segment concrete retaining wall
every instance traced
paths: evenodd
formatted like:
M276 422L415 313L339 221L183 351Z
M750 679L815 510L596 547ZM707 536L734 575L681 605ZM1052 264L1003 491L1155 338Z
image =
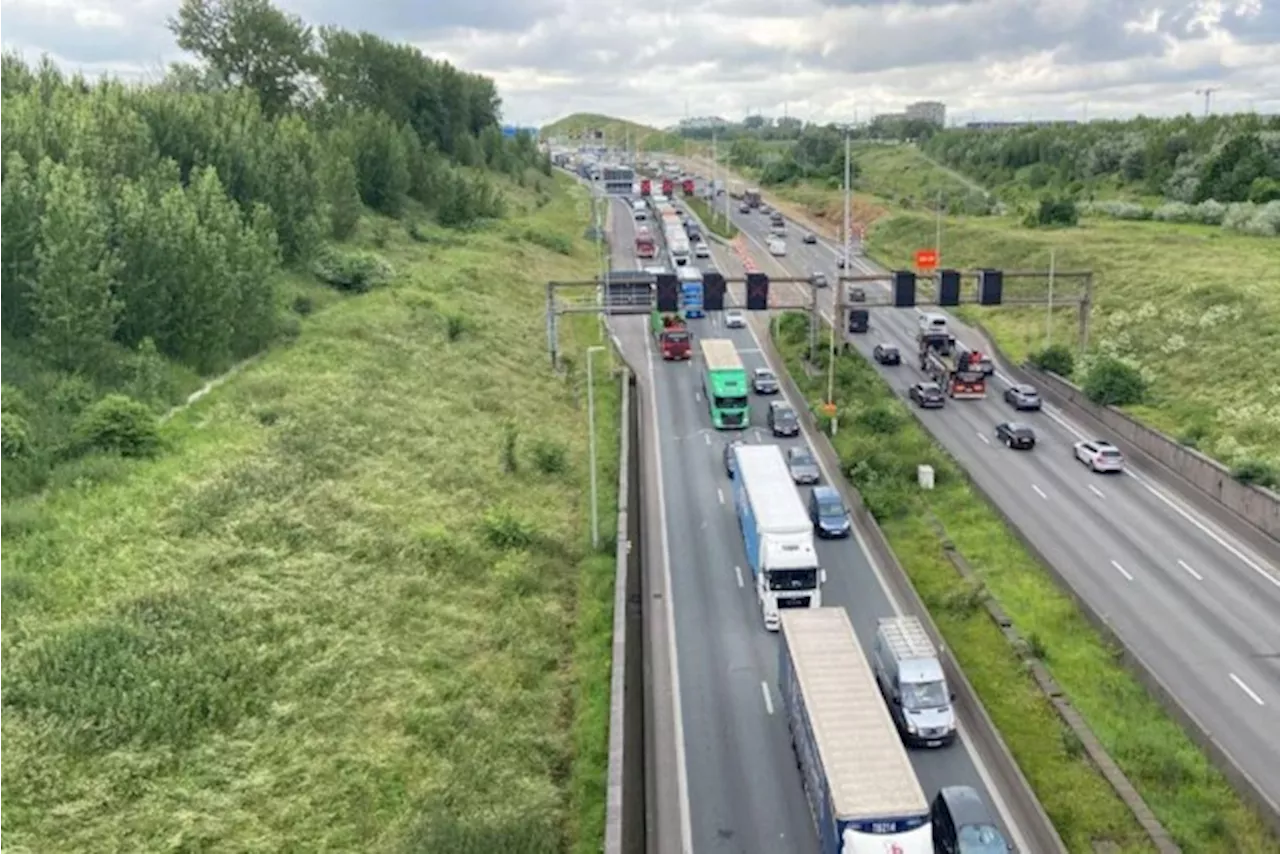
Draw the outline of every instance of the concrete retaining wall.
M1055 403L1069 412L1081 411L1110 431L1109 440L1117 440L1139 450L1148 459L1160 465L1272 538L1280 541L1280 496L1270 490L1237 481L1222 464L1137 421L1114 407L1098 405L1089 399L1080 388L1062 377L1024 365L1022 369L1032 377L1032 382Z

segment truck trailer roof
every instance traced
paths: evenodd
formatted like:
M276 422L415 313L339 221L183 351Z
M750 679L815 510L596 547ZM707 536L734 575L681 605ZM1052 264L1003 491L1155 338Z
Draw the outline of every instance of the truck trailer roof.
M812 524L796 490L792 477L779 446L744 444L736 448L737 462L737 477L743 484L759 529L770 534L812 533Z
M839 820L852 821L926 814L930 808L844 609L826 607L811 609L787 609L780 614L785 643L803 693L803 700L830 789L833 809Z

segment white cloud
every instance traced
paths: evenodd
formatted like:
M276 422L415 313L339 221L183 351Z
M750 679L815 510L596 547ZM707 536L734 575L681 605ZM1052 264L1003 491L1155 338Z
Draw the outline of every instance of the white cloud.
M738 118L749 111L837 122L898 109L914 99L943 100L957 118L1067 117L1185 112L1201 108L1195 89L1218 86L1217 109L1280 111L1280 90L1271 78L1280 63L1280 3L1255 0L690 0L639 5L613 0L436 0L428 5L402 0L369 0L357 5L335 0L281 0L281 6L313 23L371 30L389 39L413 41L431 55L495 77L509 120L537 124L579 110L615 114L654 124L669 124L686 112ZM32 56L46 50L68 66L133 76L179 57L163 21L176 11L176 0L5 0L3 43Z

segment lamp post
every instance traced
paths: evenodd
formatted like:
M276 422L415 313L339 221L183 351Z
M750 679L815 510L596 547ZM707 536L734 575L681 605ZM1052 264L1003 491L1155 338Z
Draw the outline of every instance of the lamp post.
M596 352L604 351L609 348L602 346L592 346L587 348L588 417L589 425L589 456L592 547L595 551L599 546L598 499L597 466L596 437L594 406L594 380L593 357Z
M851 142L847 126L845 132L845 166L844 170L842 246L843 270L849 271L850 257L849 251L851 223L851 201L850 197L851 171ZM829 406L834 408L834 387L835 339L837 323L843 324L846 319L842 316L838 319L833 316L830 328L831 332L829 342L827 400ZM843 294L837 292L835 302L836 306L844 306ZM835 436L836 422L833 414L831 421L831 434ZM839 312L843 315L844 309Z

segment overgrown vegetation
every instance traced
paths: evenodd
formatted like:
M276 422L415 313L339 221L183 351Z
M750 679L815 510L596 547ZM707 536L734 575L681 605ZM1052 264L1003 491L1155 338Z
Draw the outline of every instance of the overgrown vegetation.
M124 394L158 414L198 386L202 375L215 374L297 331L298 319L316 305L314 286L296 271L310 271L340 290L361 292L385 281L390 272L375 253L334 252L325 243L353 236L365 205L387 216L429 217L444 225L465 226L503 214L506 204L492 177L501 172L522 184L549 183L550 166L528 135L505 140L498 127L499 104L492 81L429 59L413 48L327 27L317 32L263 0L186 0L171 25L179 44L199 57L199 66L175 66L161 83L142 87L64 76L47 60L32 69L12 54L3 58L3 304L5 384L26 394L23 413L6 408L5 498L43 489L61 465L76 465L90 445L75 442L72 427L89 405L106 394ZM385 221L370 243L385 243Z
M383 256L398 274L384 286L309 317L290 347L276 349L159 428L166 452L153 458L88 457L39 496L4 498L3 717L6 846L29 851L269 850L598 852L603 831L614 537L606 524L601 551L590 550L587 527L585 371L557 376L546 370L539 285L545 280L582 278L594 268L595 251L575 236L569 256L508 238L513 231L579 233L585 198L566 181L547 203L513 184L504 187L511 221L420 241L367 215L357 226L359 246L384 233ZM607 358L594 360L602 521L615 514L618 387ZM132 416L136 405L111 398L87 406L83 437L120 449L151 444ZM593 317L562 324L562 352L577 365L600 333ZM6 453L10 420L30 401L5 388Z
M598 144L621 148L625 145L638 152L664 152L679 153L684 146L684 140L677 134L622 119L596 114L576 113L557 120L539 129L539 136L545 140L561 138L578 141L584 144Z
M1030 652L1043 660L1109 751L1184 850L1201 852L1280 851L1280 847L1257 817L1244 806L1203 755L1122 667L1076 609L967 483L957 466L935 445L865 359L852 355L836 357L835 386L840 426L835 442L845 471L865 499L1070 850L1091 851L1110 843L1116 851L1150 851L1150 842L1054 712L981 605L987 595L997 600L1027 640ZM780 319L776 340L789 370L813 407L825 398L825 367L813 378L801 365L808 351L807 317L791 312ZM977 587L964 583L946 557L934 519L980 577ZM935 490L924 492L915 487L916 465L924 463L935 467Z
M738 235L738 229L732 222L726 219L722 204L718 203L714 211L706 199L696 196L685 196L683 202L710 231L723 238L731 240Z

